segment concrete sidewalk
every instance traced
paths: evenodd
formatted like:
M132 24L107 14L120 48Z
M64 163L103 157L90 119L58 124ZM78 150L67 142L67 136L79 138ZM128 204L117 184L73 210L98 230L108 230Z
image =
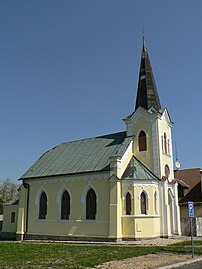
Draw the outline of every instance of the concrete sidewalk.
M202 264L202 257L198 258L199 257L191 259L188 261L178 263L165 266L156 268L157 269L170 269L179 268L179 269L184 266L187 265L189 265L189 268L192 268L191 265L197 262L200 262L200 260ZM201 268L202 268L202 267L198 267Z

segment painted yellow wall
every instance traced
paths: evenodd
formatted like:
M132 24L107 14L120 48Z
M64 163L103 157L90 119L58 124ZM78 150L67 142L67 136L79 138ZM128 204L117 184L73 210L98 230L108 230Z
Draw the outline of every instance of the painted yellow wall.
M136 238L149 238L156 237L160 236L160 218L149 217L147 218L142 218L136 219L135 223L136 233Z
M124 199L127 192L130 192L132 195L132 214L136 215L140 215L141 214L140 207L140 194L144 191L147 193L148 197L148 207L147 214L156 214L155 210L154 199L154 194L156 190L157 194L157 198L158 196L157 203L157 214L161 213L160 212L160 207L159 200L160 202L159 195L159 190L157 185L153 185L153 186L148 184L148 186L144 185L144 184L141 186L130 186L128 187L124 184L122 187L123 200L122 209L123 215L125 211L125 201Z
M19 192L19 201L18 212L17 229L17 234L24 234L24 232L26 229L26 221L27 203L27 197L28 189L24 187L21 185Z
M127 184L123 184L122 189L123 198L122 196L123 203L122 206L122 234L123 238L149 238L161 236L160 219L161 221L160 212L160 206L159 191L158 184L156 185L147 184L142 184L142 186L133 186L133 184L130 185L130 181L128 179ZM148 194L147 214L142 216L141 212L140 199L140 195L143 190ZM131 215L126 215L125 210L126 206L125 205L125 196L127 192L130 192L132 196L132 210ZM155 212L154 200L154 196L155 190L157 193L157 212ZM137 180L136 183L137 185Z
M78 177L72 179L69 177L61 181L48 179L44 180L37 180L32 183L30 180L30 192L29 211L28 234L38 234L74 236L88 236L105 237L109 235L109 183L108 179L96 178L98 179L88 179L88 176L82 179ZM86 220L85 199L87 191L92 187L94 189L97 195L97 211L96 220ZM64 187L69 192L71 204L70 207L70 216L69 220L60 220L60 207L57 200L58 194ZM47 220L39 220L38 215L37 194L41 193L43 189L46 192L48 200Z
M149 121L144 117L140 117L137 121L135 125L133 126L132 133L134 137L133 144L133 154L145 165L152 171L154 170L153 165L154 167L153 160L153 151L152 132L152 123ZM143 129L147 136L147 151L145 151L139 152L138 143L138 138L139 132Z
M142 191L144 191L146 192L148 196L148 200L147 213L148 215L152 215L155 214L154 209L154 194L156 190L159 197L159 195L158 188L155 186L136 186L134 189L134 198L135 196L134 205L135 211L137 215L139 215L141 214L140 201L140 195ZM159 213L159 198L157 201L157 213Z
M96 179L81 176L82 178L74 178L68 177L61 180L51 179L30 181L29 219L28 224L28 234L37 235L44 235L78 237L91 237L116 239L117 238L127 238L155 237L160 235L160 224L159 218L154 211L154 204L153 200L154 192L159 190L156 185L138 186L132 186L129 188L125 185L121 186L121 180L110 181L107 177L105 179L97 177ZM85 220L85 199L87 190L92 187L97 195L97 211L96 220ZM62 194L65 188L68 190L71 200L71 212L69 220L60 220L60 207L58 203L58 193ZM39 220L38 215L37 195L39 199L42 190L46 192L48 200L48 210L46 220ZM120 194L129 190L132 194L132 208L134 216L124 216L124 202ZM141 215L140 208L140 202L139 195L143 189L149 195L147 216ZM21 195L20 208L23 208L23 204L26 200L27 190L22 190ZM26 214L26 205L24 209ZM159 201L158 204L157 202L159 212Z
M16 232L17 226L18 209L18 205L4 205L3 208L3 217L4 215L3 221L3 225L2 232L7 232L12 233ZM13 223L11 223L11 215L13 211L15 214L15 222Z
M122 208L121 201L121 183L119 179L115 176L112 176L110 179L110 207L109 209L110 211L109 235L109 238L112 239L118 239L122 237L121 228L121 206Z
M168 179L169 179L170 182L174 178L173 169L173 160L172 141L172 136L171 125L169 124L166 116L164 112L164 114L161 119L158 120L159 132L159 149L161 154L159 155L161 156L160 161L161 165L160 163L161 178L163 176L165 176L165 167L166 163L169 167L170 169L170 175ZM163 137L165 132L168 140L169 138L170 144L170 154L167 154L163 153L162 148L162 135Z

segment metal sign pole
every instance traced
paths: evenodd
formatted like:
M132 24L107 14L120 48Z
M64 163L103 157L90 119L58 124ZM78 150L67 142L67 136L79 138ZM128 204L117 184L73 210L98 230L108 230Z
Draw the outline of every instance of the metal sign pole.
M193 235L193 226L194 210L194 203L192 201L188 201L188 213L190 220L190 228L191 238L192 254L192 259L194 256L194 250Z
M192 258L194 258L194 249L193 236L193 223L192 222L193 218L191 216L190 219L190 225L191 235L191 239L192 253Z

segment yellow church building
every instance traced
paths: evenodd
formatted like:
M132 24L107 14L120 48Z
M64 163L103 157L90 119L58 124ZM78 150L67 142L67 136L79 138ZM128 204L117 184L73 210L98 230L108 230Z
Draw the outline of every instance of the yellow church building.
M114 241L125 240L132 240L144 238L167 237L181 234L180 227L180 220L177 185L173 172L172 131L172 123L166 108L162 108L160 102L145 42L143 41L136 104L133 113L124 119L126 131L61 144L44 153L27 171L20 179L22 182L19 193L19 202L12 205L4 205L3 235L15 235L17 240L30 239L91 240L110 240Z

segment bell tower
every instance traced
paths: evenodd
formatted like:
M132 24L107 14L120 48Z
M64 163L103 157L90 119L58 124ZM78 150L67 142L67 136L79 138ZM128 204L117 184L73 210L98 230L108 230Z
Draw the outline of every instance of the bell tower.
M148 53L144 38L143 39L143 43L140 66L137 93L134 112L125 119L127 136L133 136L133 154L158 177L161 178L166 177L170 182L174 178L173 171L172 137L172 123L166 108L161 107L160 101Z

